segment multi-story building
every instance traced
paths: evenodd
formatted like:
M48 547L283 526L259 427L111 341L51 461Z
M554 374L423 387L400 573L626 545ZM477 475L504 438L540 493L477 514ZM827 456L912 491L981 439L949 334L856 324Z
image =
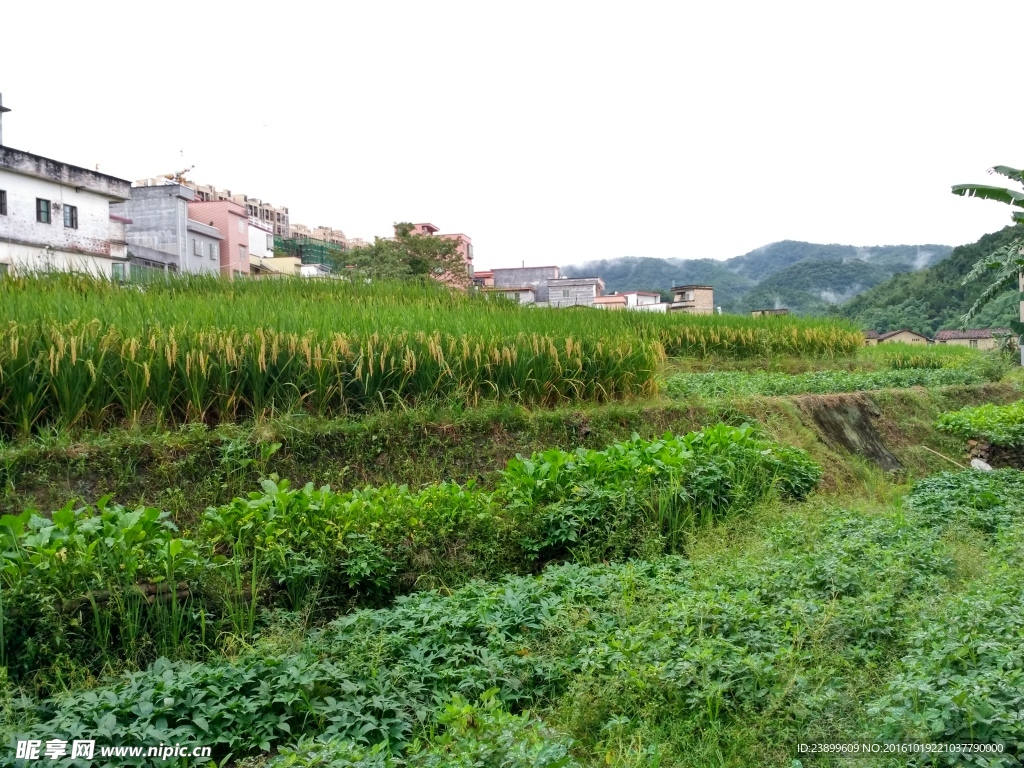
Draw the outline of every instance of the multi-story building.
M290 226L289 211L287 207L279 207L253 197L243 194L234 194L228 189L219 189L210 185L201 184L179 177L177 181L195 192L196 200L202 202L230 201L243 206L247 215L272 228L275 235L285 238L290 237ZM146 184L152 180L147 179L136 183L140 185Z
M456 251L460 255L468 275L471 279L474 273L473 262L473 248L471 238L463 233L438 234L440 229L431 223L418 223L412 225L411 234L434 236L444 239L457 241Z
M194 274L221 274L221 268L223 235L219 230L207 222L190 219L189 207L194 201L195 194L190 188L162 180L153 179L146 185L132 187L130 199L110 206L113 212L131 221L125 225L129 257L134 268Z
M593 306L597 298L602 296L604 292L604 281L598 277L572 278L562 277L557 280L548 282L548 305L555 308L574 306Z
M542 304L547 304L549 300L548 282L560 279L560 268L555 266L524 267L518 268L498 268L482 273L483 285L492 286L496 289L530 287L534 288L534 302Z
M714 300L713 287L705 285L684 285L671 288L673 300L669 307L669 311L676 312L683 312L691 314L714 314Z
M127 259L124 231L127 219L111 210L111 204L123 201L131 195L130 183L125 180L0 145L0 272L60 270L81 271L112 278L118 270L123 271Z
M347 250L349 246L349 241L342 230L324 226L318 226L312 229L302 224L295 224L291 226L291 239L311 239L325 242L340 246L342 250Z
M623 293L616 293L595 298L593 303L595 307L607 310L621 310L626 309L640 311L658 312L665 313L669 305L660 301L660 293L640 291L632 291Z
M249 274L249 219L243 206L231 201L219 200L217 201L196 201L189 203L188 209L190 218L218 229L224 239L220 255L220 270L222 275L232 278Z

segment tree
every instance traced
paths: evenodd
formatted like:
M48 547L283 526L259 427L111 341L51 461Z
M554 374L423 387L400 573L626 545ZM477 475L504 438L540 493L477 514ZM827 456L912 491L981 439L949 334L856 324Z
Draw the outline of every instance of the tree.
M982 308L996 300L1010 302L1024 301L1024 292L1011 293L1005 299L1000 296L1010 288L1019 288L1024 270L1024 237L1018 237L977 261L971 271L963 280L963 285L972 282L987 274L995 273L991 283L962 318L964 327L977 315ZM952 187L952 193L962 196L996 200L1021 209L1012 211L1012 218L1015 223L1024 223L1024 192L996 186L972 184L960 184ZM1024 171L1006 166L995 166L988 171L999 174L1024 185ZM1012 330L1020 337L1024 337L1024 323L1016 319L1010 322ZM1024 345L1022 345L1022 361L1024 361Z
M442 237L414 233L412 223L403 222L395 224L395 238L376 238L372 245L352 249L345 254L346 263L358 273L367 277L382 279L405 279L430 276L450 284L464 285L468 283L469 277L464 260L459 250L459 241Z

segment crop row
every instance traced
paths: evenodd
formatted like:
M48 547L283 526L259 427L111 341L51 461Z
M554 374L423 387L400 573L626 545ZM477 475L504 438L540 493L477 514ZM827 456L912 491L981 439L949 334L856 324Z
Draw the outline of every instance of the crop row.
M696 397L719 397L723 396L821 394L890 388L904 388L914 386L936 386L978 384L999 377L999 372L979 366L959 367L898 368L876 371L851 371L833 370L813 371L799 374L728 372L677 374L666 379L664 389L669 396L677 398Z
M609 400L652 393L656 372L665 354L752 356L782 354L825 356L850 353L860 342L858 335L845 325L821 321L711 317L529 309L428 285L351 283L344 281L215 281L185 278L128 288L79 276L52 275L0 281L0 436L29 435L47 427L102 426L124 420L155 419L161 422L222 422L295 410L331 414L432 401L469 403L499 398L530 404Z
M684 750L717 749L706 737L753 721L750 731L793 750L810 735L825 742L852 707L860 714L850 741L989 743L1005 747L1003 758L989 756L986 765L1011 765L1024 737L1020 714L1023 527L1018 481L1005 473L941 475L910 495L907 513L867 515L833 510L822 519L783 518L760 530L763 545L737 557L732 551L694 561L675 556L615 565L559 565L535 577L509 576L495 583L473 582L448 595L435 591L405 597L387 609L357 611L310 635L299 650L266 646L257 653L201 664L162 661L105 687L21 707L9 738L73 738L85 732L112 744L154 742L212 745L217 758L281 749L277 765L392 765L391 755L413 757L413 764L479 765L464 758L478 749L507 755L511 741L528 751L516 765L566 765L568 739L548 732L528 715L517 719L504 710L543 706L577 739L576 751L612 764L648 728L662 727L664 757L701 765L701 756ZM942 535L949 526L971 523L971 512L996 500L1009 511L1003 520L980 528L1007 565L968 591L937 602L933 596L957 569ZM883 676L882 688L862 711L855 694L864 675ZM657 764L656 756L633 753L635 764Z
M145 661L159 655L182 655L182 648L214 646L217 635L252 636L262 605L335 612L359 604L381 604L404 592L433 587L453 588L471 579L528 572L556 560L598 561L682 550L687 534L772 493L800 499L816 485L822 471L800 450L776 446L755 436L749 427L719 426L683 436L615 443L604 450L548 451L510 461L494 493L448 482L413 490L401 485L342 492L310 486L292 489L285 481L264 480L263 491L207 511L191 537L180 534L165 512L150 508L128 510L103 500L93 508L73 509L70 505L46 518L31 512L0 518L0 656L15 679L70 661L96 670L109 660Z
M958 411L941 414L936 422L936 428L966 439L979 438L999 447L1024 447L1024 400L1003 406L990 404L974 407L967 407Z

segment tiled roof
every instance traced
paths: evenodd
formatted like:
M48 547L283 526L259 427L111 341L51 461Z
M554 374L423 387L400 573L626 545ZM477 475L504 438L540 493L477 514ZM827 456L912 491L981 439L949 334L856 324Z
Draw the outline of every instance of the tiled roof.
M924 338L928 338L923 335L906 328L897 330L893 331L882 334L877 337L880 341L893 337L901 333L909 333Z
M864 331L865 337L869 339L878 339L880 334L876 331L872 329Z
M992 338L995 333L1004 333L1009 334L1011 330L1003 328L995 328L993 329L942 330L937 332L935 337L936 341L958 340L981 339Z

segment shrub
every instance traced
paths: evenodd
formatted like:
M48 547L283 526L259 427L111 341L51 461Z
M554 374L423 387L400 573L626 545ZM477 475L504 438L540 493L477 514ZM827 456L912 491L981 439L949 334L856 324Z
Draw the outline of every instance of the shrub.
M936 422L936 428L964 438L982 438L994 445L1008 447L1024 447L1024 399L1005 406L990 404L974 407L967 407L958 411L945 413L939 416Z

